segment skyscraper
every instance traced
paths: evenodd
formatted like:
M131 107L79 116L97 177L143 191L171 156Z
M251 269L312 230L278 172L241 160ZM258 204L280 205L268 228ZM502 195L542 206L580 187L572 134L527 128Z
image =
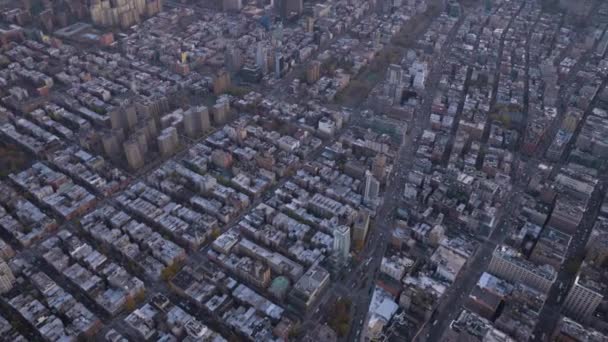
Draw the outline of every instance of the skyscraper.
M363 245L369 228L370 218L370 213L366 210L360 210L354 223L353 228L353 241L355 245L359 248Z
M275 76L277 79L281 78L283 66L283 57L281 51L277 48L275 51Z
M384 179L386 172L386 167L387 159L385 155L383 154L379 154L373 159L372 168L372 173L374 177L380 181Z
M350 250L350 244L351 240L350 233L350 226L342 225L335 228L333 234L334 239L333 244L333 252L337 260L341 263L347 261L349 256Z
M385 95L392 98L396 105L400 104L402 97L404 88L403 79L404 72L402 67L400 65L392 64L388 66L387 79L387 84L385 90Z
M256 49L256 66L261 70L264 75L268 72L268 55L266 47L262 41L258 41Z
M237 72L242 66L243 62L243 58L242 54L241 49L231 43L226 49L225 54L225 64L229 71L233 72Z
M403 70L401 66L396 64L390 64L388 68L388 83L392 85L400 84L402 82L403 74Z
M209 109L205 106L200 106L196 108L199 115L199 120L198 120L201 126L201 131L205 132L209 131L211 127Z
M306 73L306 79L308 84L312 84L318 81L320 77L321 62L317 60L316 60L309 63Z
M366 173L365 183L364 196L364 202L369 203L375 202L379 194L380 184L378 180L374 177L372 173L368 170Z

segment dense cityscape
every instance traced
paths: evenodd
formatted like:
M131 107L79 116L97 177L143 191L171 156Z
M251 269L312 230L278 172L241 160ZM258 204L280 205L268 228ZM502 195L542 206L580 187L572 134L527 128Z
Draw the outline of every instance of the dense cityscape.
M0 341L146 341L365 342L444 341L513 342L517 341L606 342L608 333L608 0L0 0Z

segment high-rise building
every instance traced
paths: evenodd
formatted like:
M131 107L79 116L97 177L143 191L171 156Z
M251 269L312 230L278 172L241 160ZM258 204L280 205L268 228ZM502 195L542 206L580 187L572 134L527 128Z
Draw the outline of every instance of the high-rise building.
M360 247L364 242L369 228L370 218L370 213L366 210L361 210L358 214L353 226L353 240L356 245Z
M141 151L144 156L148 151L148 142L146 134L144 130L141 130L134 133L133 137L137 140Z
M539 266L527 260L519 253L511 247L504 245L498 245L492 254L492 259L488 268L489 272L510 282L517 283L521 282L526 285L536 289L546 294L557 278L557 273L553 267L548 265Z
M209 109L205 106L200 106L196 107L196 109L197 114L198 112L199 119L198 121L201 126L201 128L202 132L206 132L210 130L211 128Z
M592 315L602 301L608 287L602 280L599 270L589 264L584 263L581 268L564 302L563 307L566 314L571 317L579 321L586 322Z
M377 49L381 48L381 40L380 42L381 37L381 33L379 31L375 31L372 34L373 49Z
M197 136L209 130L210 127L209 112L206 106L196 106L190 108L184 112L183 117L184 131L187 136L192 138Z
M282 75L283 65L283 57L281 52L280 49L277 48L275 51L275 61L274 59L275 65L275 76L278 80L279 77L280 79Z
M373 160L372 166L372 170L371 170L374 177L380 181L381 181L385 178L387 158L384 154L378 154Z
M188 137L192 138L197 136L200 132L200 125L197 124L197 117L194 112L193 108L190 108L183 113L183 120L184 132Z
M380 184L369 170L366 173L365 183L364 196L364 202L369 203L375 202L378 197L380 188Z
M314 17L306 17L305 20L305 31L311 33L314 31L315 19Z
M229 73L225 70L223 69L218 71L218 72L214 78L213 83L213 92L216 96L217 95L224 93L230 87L231 81Z
M242 53L240 49L234 45L230 45L226 48L225 55L225 64L229 71L234 72L238 71L242 66L243 62L243 58Z
M263 77L263 73L261 68L256 65L254 66L249 65L245 65L240 71L240 76L245 82L254 83L259 83Z
M404 84L403 80L404 72L403 68L400 65L392 64L388 66L387 79L387 83L384 89L384 95L392 98L392 102L399 106L402 99L403 94L404 90Z
M106 133L102 137L102 144L104 151L104 153L112 159L116 161L120 153L120 144L118 135L113 132Z
M275 8L280 17L287 18L293 15L298 16L302 14L304 9L303 0L275 0Z
M116 109L111 110L108 114L110 118L110 122L112 130L113 129L123 129L125 128L125 124L123 118L123 114L118 108L114 108Z
M394 105L399 106L402 104L403 97L404 91L405 88L403 84L398 84L393 87L394 94L393 92L393 101Z
M320 77L320 74L321 62L317 60L316 60L309 63L306 74L307 84L312 84L318 81Z
M239 11L242 9L243 5L243 1L241 0L222 0L222 7L224 11Z
M136 125L138 120L136 107L132 105L121 108L124 113L125 120L127 128L130 130Z
M214 124L219 126L224 124L228 121L228 117L230 110L230 106L228 101L221 101L223 102L218 101L213 107L212 109L213 119Z
M263 41L258 41L256 49L256 65L261 71L264 74L268 73L268 52L266 46L265 46Z
M90 4L89 9L92 21L97 25L106 26L119 26L123 28L127 28L142 21L143 17L155 15L161 11L163 2L162 0L123 0L119 1L109 0L98 0L96 1L89 1Z
M162 130L160 135L157 137L158 147L161 154L164 157L168 156L172 154L177 150L179 143L179 137L176 128L171 126L166 128Z
M109 112L111 128L116 130L119 129L128 130L133 128L137 123L137 111L135 106L126 106L121 108L117 108Z
M350 251L351 238L350 233L350 226L342 225L335 228L333 234L334 239L333 242L333 250L334 254L341 263L348 260L349 255Z
M4 260L0 259L0 294L3 294L11 290L13 286L15 283L15 278L11 270L7 264Z
M388 83L392 85L400 84L402 81L403 75L403 71L402 66L394 64L390 64L388 70Z
M126 158L130 169L135 170L141 168L144 164L144 157L138 142L136 139L129 139L123 143L123 147Z

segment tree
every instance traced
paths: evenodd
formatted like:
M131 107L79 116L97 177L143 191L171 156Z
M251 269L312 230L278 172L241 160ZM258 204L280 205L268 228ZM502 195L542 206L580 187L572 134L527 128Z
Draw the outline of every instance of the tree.
M292 339L297 340L297 337L301 334L302 330L302 326L300 322L295 322L292 328L289 333L289 338Z
M146 292L145 289L143 289L141 290L133 296L135 302L138 304L142 303L145 299Z
M251 90L248 88L240 86L232 85L226 91L227 94L237 97L242 97L250 92Z
M347 335L350 329L350 325L347 323L342 323L338 325L338 330L337 328L336 333L339 335L337 336L343 337Z
M165 268L161 271L161 279L165 281L169 281L171 279L176 275L180 268L180 264L177 262L175 262Z
M350 321L351 302L348 298L343 298L336 301L330 310L328 317L330 317L328 324L338 335L339 337L343 337L347 335L350 328Z
M128 312L132 312L133 311L137 308L137 304L133 297L132 296L128 296L126 299L124 306L126 311Z
M16 172L22 169L26 164L28 159L29 159L27 154L19 150L17 146L13 145L8 145L0 144L0 177L6 177L11 173Z
M573 275L577 273L579 269L582 262L582 258L579 256L575 256L575 257L568 260L564 266L565 271L569 274Z
M220 229L218 228L214 228L211 233L211 238L214 240L218 238L222 233Z

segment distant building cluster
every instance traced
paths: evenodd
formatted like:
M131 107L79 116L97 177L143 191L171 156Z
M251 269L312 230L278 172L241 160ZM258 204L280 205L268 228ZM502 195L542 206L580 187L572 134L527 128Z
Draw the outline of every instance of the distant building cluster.
M400 336L427 335L442 340L517 341L543 337L559 340L603 340L606 334L603 303L606 289L600 285L606 271L603 256L603 213L596 221L593 212L602 202L602 144L600 140L605 115L605 51L603 22L607 19L608 7L599 4L589 15L599 32L577 33L571 22L561 22L564 14L544 12L539 3L488 1L485 8L470 9L463 15L460 7L453 1L418 40L419 48L407 49L399 62L387 66L384 80L376 85L368 97L369 104L392 119L409 122L406 132L414 131L406 168L396 161L396 173L406 180L401 199L406 203L397 207L389 249L382 260L376 285L389 292L417 330L410 335L400 333L401 312L397 312L381 321L371 305L361 334L369 340ZM460 283L478 277L475 287L465 289ZM571 260L584 252L582 265ZM445 306L448 301L460 303L459 309ZM471 270L481 268L485 271L480 276ZM548 312L559 312L548 318Z
M96 24L104 26L119 26L123 28L127 28L142 21L144 18L152 16L158 13L162 10L163 4L163 0L96 0L91 2L89 9L92 21Z
M488 0L478 4L449 0L331 1L319 3L290 0L244 2L240 0L98 0L24 1L8 0L0 10L0 338L17 341L301 341L605 341L608 337L608 206L606 169L608 120L608 4L600 0L558 1L554 9L542 0Z

